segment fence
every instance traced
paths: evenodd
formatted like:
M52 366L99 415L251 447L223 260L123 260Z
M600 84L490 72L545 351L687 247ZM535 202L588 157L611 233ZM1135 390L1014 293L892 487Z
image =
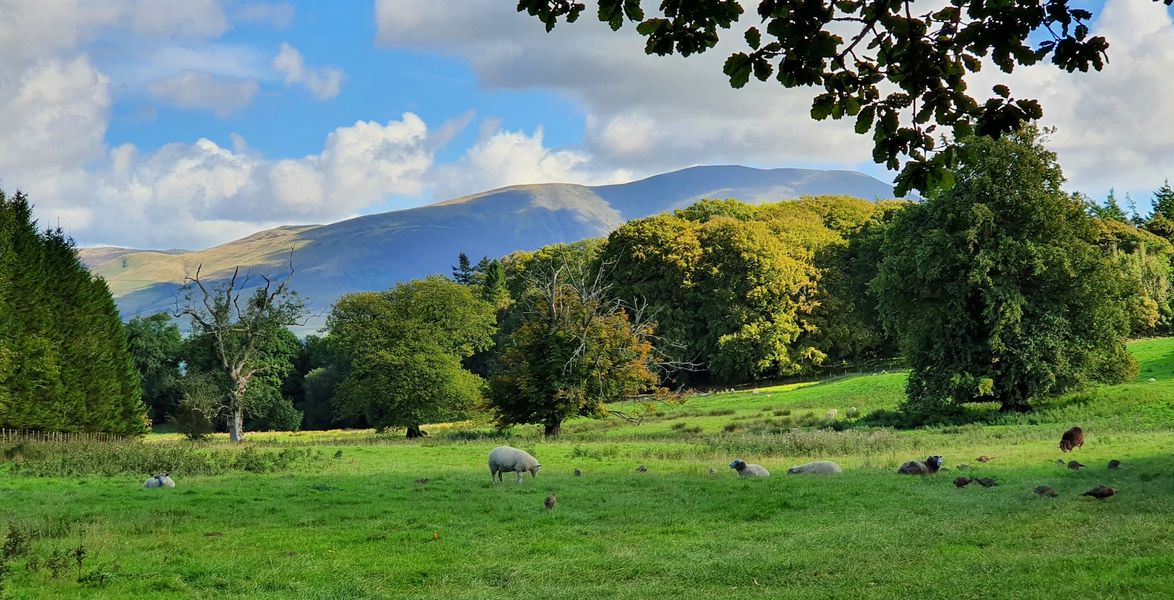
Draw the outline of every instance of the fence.
M99 432L56 432L0 428L0 443L31 442L59 443L96 442L114 442L121 441L127 438L116 434Z

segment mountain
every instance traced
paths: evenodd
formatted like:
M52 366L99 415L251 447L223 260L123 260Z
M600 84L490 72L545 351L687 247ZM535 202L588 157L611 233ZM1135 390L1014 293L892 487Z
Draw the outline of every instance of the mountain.
M849 195L869 199L892 198L892 186L858 172L793 169L757 169L739 166L700 166L624 184L597 186L546 184L512 186L410 209L365 216L327 225L286 226L264 231L226 244L199 251L149 251L107 247L79 249L83 263L107 280L124 317L174 309L183 280L200 266L202 275L213 280L228 277L237 264L250 273L282 275L292 255L295 287L320 314L310 322L310 329L322 325L325 311L342 293L385 289L400 281L436 273L448 274L461 250L475 261L482 256L498 257L517 250L534 250L544 245L606 235L626 221L683 207L703 198L734 198L755 203L822 194Z

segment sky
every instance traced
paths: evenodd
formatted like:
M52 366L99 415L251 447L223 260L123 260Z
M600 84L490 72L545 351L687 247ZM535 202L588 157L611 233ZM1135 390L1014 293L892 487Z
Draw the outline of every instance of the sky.
M871 139L852 133L852 120L815 122L807 116L815 91L754 82L741 90L730 89L720 65L739 46L740 28L708 53L692 58L645 56L631 25L615 34L589 16L547 34L537 20L515 11L515 0L413 0L265 2L246 0L0 0L0 189L28 193L42 226L62 226L82 246L111 245L141 248L204 248L280 225L332 222L364 214L406 208L508 185L545 182L616 183L700 164L856 169L890 182L895 174L870 162ZM970 83L980 96L995 83L1008 83L1017 97L1039 97L1070 189L1103 199L1112 188L1148 209L1153 190L1174 173L1174 121L1169 112L1174 87L1174 24L1171 9L1148 0L1073 1L1095 12L1094 32L1110 40L1109 64L1103 72L1069 74L1044 64L1007 75L985 68Z

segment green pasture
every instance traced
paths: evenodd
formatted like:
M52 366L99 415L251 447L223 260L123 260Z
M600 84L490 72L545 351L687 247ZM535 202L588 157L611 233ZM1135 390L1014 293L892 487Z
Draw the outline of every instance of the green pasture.
M633 598L1174 598L1174 338L1132 343L1142 368L1137 382L1072 393L1026 415L988 415L975 423L906 430L868 426L868 413L897 406L905 380L902 373L857 375L821 382L692 397L682 404L659 404L638 423L624 418L570 420L558 441L543 441L534 427L518 427L497 438L488 422L428 426L430 438L409 442L391 434L334 431L254 435L246 445L261 455L309 447L308 457L268 471L260 461L255 473L235 466L211 475L175 471L175 490L143 490L148 472L125 472L119 461L161 461L175 445L194 453L242 452L219 440L192 449L172 435L151 436L140 447L116 450L87 445L86 456L54 463L55 476L35 475L36 449L6 447L0 467L0 535L13 525L29 539L28 550L10 561L3 593L12 598ZM493 485L486 466L488 450L505 442L531 451L544 465L537 478ZM923 478L894 474L900 462L941 453L951 471ZM837 460L845 469L843 476L787 476L786 467L815 459ZM762 464L773 472L767 480L739 480L726 465L735 457ZM954 487L961 462L998 481L998 487ZM1085 448L1061 456L1058 436L1073 424L1086 429ZM1103 502L1079 495L1100 483L1120 490ZM1046 499L1030 492L1036 485L1050 485L1060 496ZM1060 457L1089 465L1078 472L1054 464ZM79 581L76 556L60 559L79 546L86 548ZM542 506L552 492L559 502L552 512ZM1105 468L1110 458L1123 461L1118 472ZM834 424L824 418L832 407L840 412ZM857 420L845 416L850 406L863 413ZM985 465L973 460L983 454L995 457ZM46 563L57 556L56 577Z

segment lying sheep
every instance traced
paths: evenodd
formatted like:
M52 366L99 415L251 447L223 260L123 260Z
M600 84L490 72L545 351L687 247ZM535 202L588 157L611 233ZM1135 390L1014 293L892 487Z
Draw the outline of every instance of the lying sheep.
M837 463L829 461L815 461L792 467L786 471L790 474L842 474L842 469Z
M902 464L898 471L899 474L903 474L926 475L936 473L941 467L943 458L939 455L934 455L929 457L924 461L909 461Z
M517 472L517 483L522 483L524 478L523 473L529 471L534 478L542 465L535 458L525 451L507 446L500 446L492 450L489 456L488 463L491 476L495 482L503 481L503 472Z
M837 418L838 414L838 410L834 408L829 410L826 414L826 420L833 420Z
M149 478L144 482L144 487L149 488L175 488L175 482L169 477L169 473L165 472Z
M736 459L730 463L729 467L735 469L740 477L765 477L769 476L768 470L762 466L757 464L749 464L740 459Z

